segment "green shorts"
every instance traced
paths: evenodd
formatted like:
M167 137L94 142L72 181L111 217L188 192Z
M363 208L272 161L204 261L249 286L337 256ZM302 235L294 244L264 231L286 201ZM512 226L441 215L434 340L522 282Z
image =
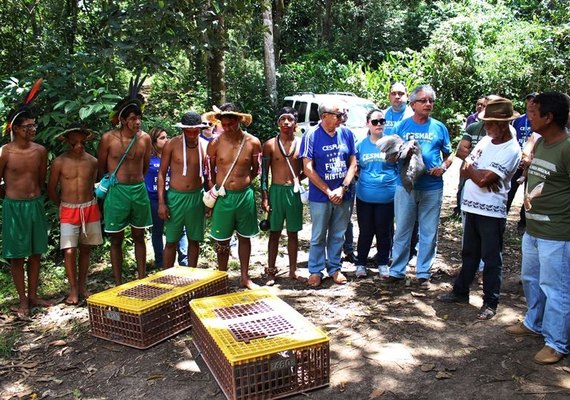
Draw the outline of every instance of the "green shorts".
M152 220L149 197L144 182L133 184L124 184L118 183L110 188L105 199L104 206L104 214L105 232L112 233L121 232L129 225L135 228L144 229L152 226Z
M191 191L185 192L177 191L170 188L167 192L167 204L170 212L170 216L169 220L165 222L165 234L167 243L177 243L181 236L185 226L188 239L195 241L204 241L205 214L205 207L202 200L203 194L203 188Z
M219 196L216 202L212 213L211 226L211 237L218 241L229 240L235 229L240 236L248 238L256 236L259 232L254 192L251 186L239 191L227 191L225 196Z
M284 185L272 184L269 193L269 198L271 206L271 213L269 214L270 228L271 231L282 231L284 224L286 220L286 227L288 232L299 232L303 226L303 205L300 198L300 194L293 191L294 187L291 185Z
M19 200L4 198L2 213L2 231L3 257L6 259L18 259L40 254L47 253L48 229L43 195L32 199Z

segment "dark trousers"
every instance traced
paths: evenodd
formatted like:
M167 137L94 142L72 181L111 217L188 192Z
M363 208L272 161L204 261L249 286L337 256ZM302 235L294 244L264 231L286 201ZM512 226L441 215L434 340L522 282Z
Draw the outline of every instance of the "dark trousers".
M517 191L520 185L517 181L523 174L523 169L517 169L511 181L511 188L508 194L507 205L507 214L508 214L513 201ZM518 225L521 226L526 226L526 218L524 206L522 204L519 214L520 219ZM526 180L523 187L526 188Z
M453 290L456 295L464 297L469 295L469 288L479 267L480 260L484 261L483 280L483 303L496 310L499 300L502 277L502 260L503 238L507 219L489 217L465 212L465 222L462 252L462 268L454 284Z
M392 245L392 241L394 218L394 206L393 202L385 204L365 202L357 198L356 201L357 215L357 219L359 227L359 235L357 245L357 256L358 260L357 264L365 266L367 264L367 260L374 236L376 236L376 240L377 254L376 261L378 265L387 265Z

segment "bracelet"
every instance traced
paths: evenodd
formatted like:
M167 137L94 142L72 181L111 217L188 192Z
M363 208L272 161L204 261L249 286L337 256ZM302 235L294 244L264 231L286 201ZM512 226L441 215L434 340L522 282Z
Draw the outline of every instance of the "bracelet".
M441 169L444 171L442 172L446 172L448 168L446 164L444 162L441 166Z

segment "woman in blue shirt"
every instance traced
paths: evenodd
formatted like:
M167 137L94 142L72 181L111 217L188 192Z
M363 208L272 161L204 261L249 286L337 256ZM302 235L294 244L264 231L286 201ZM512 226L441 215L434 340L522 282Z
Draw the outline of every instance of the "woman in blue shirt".
M388 278L388 263L392 243L394 212L394 199L397 177L397 164L386 162L384 155L376 148L376 142L382 137L386 121L383 112L377 109L370 111L367 115L367 126L369 130L367 137L356 144L356 155L358 167L358 180L356 186L356 198L357 218L359 226L359 236L357 246L358 261L356 267L356 277L367 277L366 264L374 236L376 236L377 255L376 260L380 277Z

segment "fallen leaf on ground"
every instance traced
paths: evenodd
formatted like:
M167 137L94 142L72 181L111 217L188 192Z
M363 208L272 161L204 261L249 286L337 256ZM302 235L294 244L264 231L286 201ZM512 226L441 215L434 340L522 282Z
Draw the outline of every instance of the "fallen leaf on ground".
M570 373L570 367L569 367L563 366L565 367L561 367L560 369L565 372L568 373Z
M376 399L380 397L385 393L385 389L379 388L375 388L371 393L369 397L369 400L371 400Z
M150 374L152 375L148 375L146 379L148 380L152 380L161 379L163 378L163 375L157 374Z
M422 293L411 291L411 295L414 297L426 297L426 294L424 293Z
M420 367L423 372L427 372L431 371L435 369L435 364L431 363L427 363L429 364L422 364L421 367Z
M452 376L452 374L448 372L440 371L435 376L435 378L440 380L443 379L450 379Z
M48 344L51 346L57 346L59 347L67 345L67 342L64 340L55 340Z
M344 392L346 390L346 386L345 382L342 381L338 383L337 387L340 392Z

